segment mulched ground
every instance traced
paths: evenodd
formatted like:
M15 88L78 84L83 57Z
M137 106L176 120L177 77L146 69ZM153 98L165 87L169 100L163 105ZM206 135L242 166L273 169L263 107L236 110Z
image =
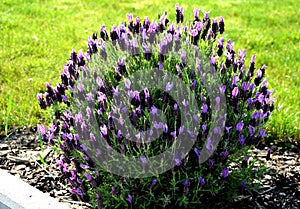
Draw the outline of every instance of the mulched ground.
M69 204L71 208L86 209L92 207L88 204L84 203L78 201L75 196L71 195L68 191L70 187L57 168L56 163L57 154L46 146L42 152L39 143L39 139L35 129L28 129L24 128L15 130L7 137L0 135L0 169L8 170L12 174L19 177L26 182L45 193L46 193L62 202ZM249 193L245 193L237 202L224 202L215 197L213 199L208 197L204 208L230 209L234 208L245 209L252 209L256 208L263 209L275 209L279 208L296 209L300 208L300 152L299 146L296 143L287 149L280 149L273 145L272 148L273 152L271 156L271 160L266 160L267 152L267 148L260 147L252 151L254 154L260 156L265 162L268 168L268 172L262 180L262 186L257 192ZM41 155L45 158L46 164L41 162L39 155Z

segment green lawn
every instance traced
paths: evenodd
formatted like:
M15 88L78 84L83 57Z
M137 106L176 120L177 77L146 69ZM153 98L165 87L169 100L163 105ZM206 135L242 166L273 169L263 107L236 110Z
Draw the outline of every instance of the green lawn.
M136 2L125 0L114 1L102 0L95 1L84 0L1 0L0 5L0 110L0 131L9 126L34 126L44 120L46 114L40 110L37 103L36 94L44 90L46 81L56 84L59 80L59 76L72 48L77 50L82 48L86 51L86 41L88 36L99 29L100 25L104 23L110 28L111 24L126 20L125 14L131 12L141 17L147 15L152 19L156 17L158 12L169 10L170 19L174 20L174 6L177 1L169 0L141 0ZM191 0L186 0L182 4L185 8L185 19L191 19L194 6L211 12L211 17L223 16L225 20L225 38L231 38L235 43L235 48L245 48L248 53L248 63L252 54L256 52L258 66L264 64L268 66L267 75L271 87L275 89L277 100L276 104L277 108L270 120L268 130L271 136L281 140L300 139L299 119L300 115L300 90L299 65L300 33L299 16L300 10L296 0L282 0L265 1L261 0L245 1L233 0L229 1L223 0L213 1L203 0L196 4Z

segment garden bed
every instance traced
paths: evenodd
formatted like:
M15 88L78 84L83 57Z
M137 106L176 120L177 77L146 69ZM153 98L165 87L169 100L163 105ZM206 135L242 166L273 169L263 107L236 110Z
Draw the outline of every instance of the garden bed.
M7 170L12 174L19 177L24 181L45 193L46 193L62 202L68 203L71 208L92 208L89 204L79 202L77 198L69 193L70 186L56 165L56 159L59 155L46 146L41 150L39 139L35 128L30 129L20 128L12 131L9 137L0 136L0 169ZM271 144L272 151L271 159L267 161L267 148L259 147L252 151L254 155L258 155L266 164L268 168L267 173L264 177L261 188L256 192L251 193L247 191L235 202L225 202L216 197L207 197L204 202L205 208L284 208L295 209L300 207L300 201L298 197L300 196L300 152L298 143L284 149Z

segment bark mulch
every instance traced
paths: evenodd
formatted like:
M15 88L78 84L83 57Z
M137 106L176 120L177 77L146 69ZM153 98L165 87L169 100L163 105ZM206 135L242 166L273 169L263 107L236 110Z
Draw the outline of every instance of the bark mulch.
M7 137L0 134L0 169L8 170L8 172L20 178L29 184L57 199L61 202L68 203L71 209L85 209L92 207L88 204L80 202L76 197L69 192L70 186L59 170L56 165L56 159L59 155L45 145L43 151L41 149L35 127L31 129L25 128L17 128ZM238 201L233 202L225 202L217 197L207 197L203 208L212 208L233 209L231 208L248 209L256 208L263 209L275 209L279 208L296 209L300 208L300 151L299 146L295 144L290 147L283 149L273 145L272 148L271 160L267 160L267 148L262 147L252 150L254 154L260 156L268 167L268 172L261 181L262 185L257 192L252 192L246 191L244 195L240 196ZM46 160L44 164L41 160L41 157Z

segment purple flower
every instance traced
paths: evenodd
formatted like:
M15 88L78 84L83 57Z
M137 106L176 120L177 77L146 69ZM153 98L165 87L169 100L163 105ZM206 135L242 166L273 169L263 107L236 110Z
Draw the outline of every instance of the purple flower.
M234 46L233 47L234 43L229 39L227 42L226 47L229 52L231 52L233 50Z
M224 94L226 90L226 85L221 86L219 87L221 95L222 94Z
M198 8L196 8L193 10L195 19L198 19L199 17L199 13L200 9Z
M214 34L216 34L218 29L218 26L217 19L213 19L212 28L213 35Z
M92 181L93 179L91 175L87 173L84 173L84 175L87 179L88 181Z
M254 136L256 132L255 127L254 127L250 125L249 124L249 128L248 126L250 136Z
M258 101L262 104L263 104L265 98L263 94L259 93L258 93L257 97L256 95Z
M151 185L150 186L150 190L152 190L152 188L156 185L158 181L155 179L153 179Z
M246 50L244 49L245 50L240 50L239 48L238 52L238 56L239 55L241 60L245 60L244 59L246 55Z
M47 129L45 125L41 125L39 123L37 128L40 135L45 136L47 132Z
M193 130L187 129L187 131L191 137L195 137L196 135L194 131Z
M216 60L214 56L212 56L210 60L211 64L214 65L216 64Z
M114 96L117 97L118 97L119 93L118 86L116 88L112 87L112 91Z
M201 186L204 186L206 183L204 178L200 176L198 178L199 183L200 181Z
M202 131L205 132L207 127L206 124L203 124L202 127Z
M79 188L73 187L70 191L71 193L76 195L80 195L80 196L84 194L82 192Z
M194 152L195 152L198 158L199 158L201 153L200 150L199 150L196 148L194 148Z
M159 123L155 121L154 120L153 125L155 129L159 129L163 127L163 125L160 121Z
M173 87L173 83L168 82L166 86L166 92L169 92Z
M83 121L83 117L81 112L80 112L76 114L75 114L74 118L75 122L75 124L79 124Z
M160 60L158 63L159 65L158 69L161 70L163 69L163 64Z
M190 82L190 85L191 89L195 89L197 85L197 81L195 80L194 80Z
M229 154L227 148L226 150L220 153L220 157L221 156L224 158L226 158L228 155Z
M256 73L257 77L258 78L262 78L262 72L259 68Z
M77 174L76 170L73 169L71 172L71 176L70 179L71 181L75 181L77 177Z
M224 19L221 15L219 22L219 31L221 35L224 31Z
M254 175L255 174L258 172L258 168L254 168L253 171Z
M182 24L184 17L184 13L183 15L184 11L184 9L182 6L180 9L178 2L175 6L176 12L176 20L177 24L181 22Z
M204 20L210 19L209 18L209 13L211 12L208 12L204 11Z
M188 179L183 181L183 184L185 187L189 187L190 185L190 181Z
M68 164L66 163L64 163L63 166L63 172L67 173L69 170L68 168Z
M89 140L92 141L96 141L96 139L93 133L90 133L90 137Z
M174 110L177 110L178 108L178 106L176 102L174 105Z
M164 131L163 129L164 133L168 133L168 126L169 125L165 124L163 126Z
M108 132L107 128L105 124L104 124L100 126L100 130L103 135L106 136Z
M257 54L254 54L251 59L251 63L255 63L256 55Z
M218 42L218 47L223 47L224 39L225 38L221 37Z
M80 91L78 92L82 92L84 85L81 83L80 82L77 86L77 89Z
M181 61L184 63L186 63L186 51L182 49L179 51L179 52L181 56Z
M231 128L233 127L231 126L229 127L225 127L227 133L229 133Z
M150 98L150 94L148 88L144 88L144 90L143 90L145 94L145 98L147 99Z
M232 95L233 97L237 97L237 96L239 92L238 87L234 87L233 92L232 90Z
M232 86L235 86L238 81L240 80L238 76L234 76L232 82Z
M186 107L188 106L188 102L185 98L182 102L183 106Z
M229 169L228 168L224 168L222 171L222 176L224 179L228 177L229 175Z
M215 128L214 126L214 134L220 134L221 132L220 127L216 126Z
M185 128L183 124L182 126L180 126L179 130L179 134L182 134L184 130L184 129Z
M175 158L175 162L176 166L180 166L181 165L181 161L177 158Z
M118 124L120 124L122 126L124 123L123 119L120 117L118 120Z
M43 94L41 93L40 92L37 96L38 100L39 100L39 104L42 109L46 109L46 105L47 106L45 101L44 98Z
M210 159L208 161L209 166L212 168L214 165L214 160Z
M62 168L64 163L63 160L59 159L56 161L56 164L60 167L58 168Z
M147 161L147 160L145 156L140 156L140 159L144 165Z
M196 58L196 68L198 69L198 73L201 69L201 62L199 58L197 56Z
M112 196L115 196L116 195L115 188L113 185L111 189L112 190L111 193L112 191Z
M80 164L80 167L85 170L90 169L90 167L88 165L84 164Z
M212 143L211 138L208 138L206 142L206 146L207 150L208 150L212 153L214 150L213 144Z
M259 133L261 138L263 138L267 136L265 129L261 129Z
M239 141L242 146L245 142L245 139L244 135L241 135Z
M131 85L131 81L127 78L124 79L125 86L127 89L128 90L129 90Z
M248 166L248 161L250 158L251 157L247 156L243 159L242 164L242 168L247 168Z
M244 123L242 122L238 122L236 126L236 128L237 132L241 132L244 126Z
M242 89L243 91L247 91L248 86L246 82L243 82L242 85Z
M83 151L86 152L87 152L88 148L86 145L82 144L80 146Z
M131 205L132 203L132 199L133 199L131 195L129 194L127 198L126 199Z
M242 188L246 188L245 187L247 183L246 179L245 181L244 179L241 184Z
M208 108L207 104L203 103L202 108L203 106L202 111L202 113L207 113L208 112Z
M196 113L195 115L194 113L193 118L194 120L198 122L199 120L199 119Z

